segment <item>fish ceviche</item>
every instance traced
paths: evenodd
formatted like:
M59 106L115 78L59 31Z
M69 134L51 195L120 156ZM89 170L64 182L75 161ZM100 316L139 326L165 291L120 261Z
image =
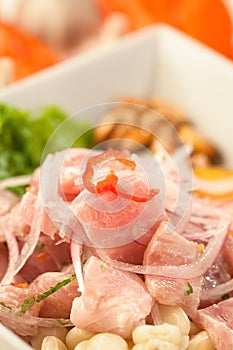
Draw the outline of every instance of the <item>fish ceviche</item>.
M139 158L127 150L120 151L112 149L97 151L81 148L74 148L48 155L40 169L36 169L31 177L9 179L0 183L0 254L1 258L0 273L0 321L37 349L73 349L77 350L116 349L148 350L153 349L180 350L207 349L228 350L233 348L233 249L232 224L233 203L231 195L233 191L233 178L229 177L219 180L209 180L193 175L192 187L184 186L162 147L151 156L163 171L163 183L155 175L152 182L148 180ZM26 193L20 198L5 188L28 182ZM185 208L176 207L179 194L184 194Z

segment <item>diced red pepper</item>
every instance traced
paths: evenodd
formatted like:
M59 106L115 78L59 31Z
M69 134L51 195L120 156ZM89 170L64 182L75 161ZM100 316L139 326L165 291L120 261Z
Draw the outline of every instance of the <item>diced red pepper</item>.
M97 193L100 194L101 194L107 191L110 191L116 194L117 194L116 186L117 186L118 178L115 174L114 171L110 171L110 172L106 177L104 180L98 182L96 186Z
M26 282L24 283L16 283L12 282L11 285L18 288L28 288L28 284Z

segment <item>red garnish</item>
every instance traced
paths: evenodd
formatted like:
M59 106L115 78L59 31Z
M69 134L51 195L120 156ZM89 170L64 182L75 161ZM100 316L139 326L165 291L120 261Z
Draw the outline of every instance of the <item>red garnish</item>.
M123 158L125 162L127 159L126 160L127 156L129 158L129 152L127 151L121 151L110 149L98 155L92 157L88 159L86 166L86 168L82 177L84 186L88 191L92 193L96 193L96 187L94 183L93 184L92 179L94 175L94 167L98 165L99 164L103 163L107 160L113 160L120 159L123 164ZM130 164L131 167L133 162L132 163L129 159Z
M118 179L114 171L110 171L110 173L106 176L104 180L100 181L95 185L92 181L92 177L94 176L94 167L98 164L100 164L106 160L116 160L124 164L132 170L135 170L136 166L135 162L134 162L129 159L129 155L128 151L119 151L110 149L104 152L99 155L89 158L87 162L86 168L82 178L83 178L83 182L86 189L90 192L97 194L102 194L106 192L106 191L110 191L120 196L120 197L138 202L147 202L152 198L159 193L159 189L154 189L150 190L148 194L141 197L133 195L124 191L119 185L117 187Z
M159 193L159 189L151 189L148 194L141 197L132 195L120 190L117 190L118 195L119 195L123 198L132 200L136 202L146 202L153 198L153 197Z
M11 285L18 288L28 288L28 284L26 282L24 283L16 283L12 282Z
M47 254L43 252L43 253L38 254L37 257L38 261L41 262L42 262L46 259L47 255Z
M102 194L106 192L106 191L110 191L116 194L123 198L132 200L138 202L146 202L152 198L159 193L159 189L153 189L149 191L149 194L141 197L133 195L126 193L119 185L117 189L116 187L117 187L118 178L115 174L114 171L110 171L110 173L108 174L104 180L98 182L96 186L96 190L98 194Z
M110 191L116 194L117 194L116 185L117 187L118 178L115 174L114 171L110 171L110 173L106 176L104 180L98 182L96 186L96 190L98 194L101 194L107 191Z
M122 163L132 170L135 170L136 166L136 163L135 162L128 159L124 158L117 157L116 160Z

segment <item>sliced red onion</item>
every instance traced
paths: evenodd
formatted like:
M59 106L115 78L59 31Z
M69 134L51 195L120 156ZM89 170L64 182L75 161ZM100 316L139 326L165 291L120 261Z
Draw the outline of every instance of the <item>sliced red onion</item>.
M30 183L32 176L33 175L24 175L22 176L18 176L10 178L0 181L0 191L7 188L12 187L20 186L25 185L31 184Z
M41 327L70 327L74 326L70 319L65 319L61 318L57 319L53 318L46 318L36 317L30 316L30 321L33 325L33 323L38 326Z
M1 282L1 284L6 284L10 281L8 281L8 276L10 276L12 271L14 270L14 268L19 256L19 249L17 240L13 232L11 226L10 228L8 224L9 222L8 217L7 215L5 219L4 232L6 241L8 248L8 255L9 253L8 261L8 265L6 273Z
M219 227L215 231L213 235L210 239L207 245L205 250L197 260L196 262L189 264L174 266L167 265L163 266L141 265L135 265L118 261L117 260L113 260L103 253L103 251L98 252L100 258L106 262L110 264L116 268L135 273L140 274L146 274L153 275L164 278L188 280L203 276L208 269L213 263L216 259L219 253L222 249L224 243L227 236L229 225L229 221L223 216L219 221ZM167 232L167 223L161 223L159 228Z
M86 164L86 168L82 176L84 186L88 191L92 193L97 194L96 185L92 182L95 172L97 166L102 166L108 160L116 160L122 163L127 167L128 167L132 170L135 170L136 165L134 161L130 160L130 153L127 151L121 151L110 149L98 155L93 156L88 159ZM126 192L117 184L116 188L116 192L120 197L138 202L146 202L153 198L153 197L159 193L159 189L149 189L148 194L141 197L140 196L136 196Z
M221 297L225 294L229 293L233 291L233 278L228 281L224 283L220 284L213 288L211 288L207 290L203 290L201 294L201 300L213 300L215 301L221 299Z
M0 217L1 217L6 214L19 202L20 198L12 192L8 190L0 190Z
M151 315L154 325L159 325L163 323L162 319L161 318L159 307L158 302L157 304L156 300L152 306L151 311Z
M223 211L227 214L228 214L231 219L231 230L233 230L233 199L231 198L228 199L212 201L213 205L217 208L221 209Z
M8 269L2 281L2 284L9 284L11 283L13 278L20 270L24 265L28 259L32 254L38 242L39 236L40 236L40 232L42 216L42 208L39 195L38 196L36 202L34 213L34 216L29 234L27 235L22 249L16 261L14 261Z
M0 318L4 324L4 320L8 326L12 325L11 329L14 329L17 333L17 325L22 325L24 332L27 328L26 327L28 326L28 333L30 334L21 334L19 331L19 334L23 335L35 335L37 332L37 327L72 327L73 323L69 319L57 318L45 318L33 316L27 313L26 313L22 316L16 316L16 314L17 310L10 309L6 307L1 306L0 309ZM31 330L31 334L30 333Z
M72 234L74 240L81 244L83 243L88 244L88 239L81 223L78 219L74 214L68 203L63 200L63 195L60 184L60 179L61 171L64 160L68 150L64 150L64 151L48 155L42 166L41 173L40 183L40 187L42 199L42 203L49 217L53 223L59 231L59 235L63 238L65 236L70 238Z
M85 289L84 287L84 283L82 271L82 264L81 260L82 250L82 246L76 242L72 240L72 235L71 237L70 246L71 256L74 268L78 283L78 291L81 291L79 292L84 293Z
M88 191L92 193L96 193L96 187L92 180L94 176L95 172L95 168L99 165L101 166L107 160L114 160L118 157L127 158L129 158L129 152L127 151L121 151L110 149L104 152L103 152L99 155L97 155L93 156L88 159L86 164L86 168L82 176L84 186Z

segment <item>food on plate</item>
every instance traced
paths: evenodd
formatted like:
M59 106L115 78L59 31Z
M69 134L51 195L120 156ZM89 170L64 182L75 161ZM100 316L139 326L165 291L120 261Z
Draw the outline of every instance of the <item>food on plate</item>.
M155 349L190 350L203 347L210 350L229 350L224 345L233 343L233 333L231 308L233 291L233 264L231 255L232 239L232 198L210 198L205 187L201 196L196 192L189 198L191 190L197 190L200 177L194 175L193 187L186 187L178 175L177 167L167 162L168 153L163 148L155 147L156 151L142 169L139 157L126 150L109 149L105 151L83 148L70 148L47 155L41 167L25 180L28 186L27 191L21 198L9 193L7 189L2 187L0 199L5 204L0 214L1 293L0 306L0 319L3 324L24 338L36 349L49 350L53 348L75 350L117 349L134 350ZM204 186L214 192L232 192L232 176L213 180L205 180ZM164 184L156 175L152 182L147 171L154 161L163 170ZM184 209L176 205L179 193L184 194L187 201ZM172 223L173 214L180 219ZM163 203L161 199L165 195Z
M10 66L7 71L3 70L0 71L1 72L0 81L8 83L12 82L25 77L40 70L59 62L60 58L58 56L53 50L36 38L9 24L4 23L0 21L0 63L7 58L10 62Z
M142 145L149 147L153 152L155 147L155 139L154 134L161 138L166 138L167 146L171 153L179 144L180 140L178 140L173 130L167 128L167 120L177 129L182 140L186 144L191 144L193 148L192 157L194 166L200 168L205 167L209 164L217 164L221 163L222 159L221 155L217 148L201 133L182 111L166 101L159 98L155 98L147 100L142 100L131 98L123 99L123 103L116 105L102 117L101 122L113 124L97 127L95 131L95 140L97 144L106 140L120 138L119 146L123 148L133 147L134 150ZM163 121L159 118L155 119L155 111L165 118ZM138 143L128 144L128 139L132 140ZM121 125L121 123L127 123L133 125ZM139 108L139 105L149 108Z

